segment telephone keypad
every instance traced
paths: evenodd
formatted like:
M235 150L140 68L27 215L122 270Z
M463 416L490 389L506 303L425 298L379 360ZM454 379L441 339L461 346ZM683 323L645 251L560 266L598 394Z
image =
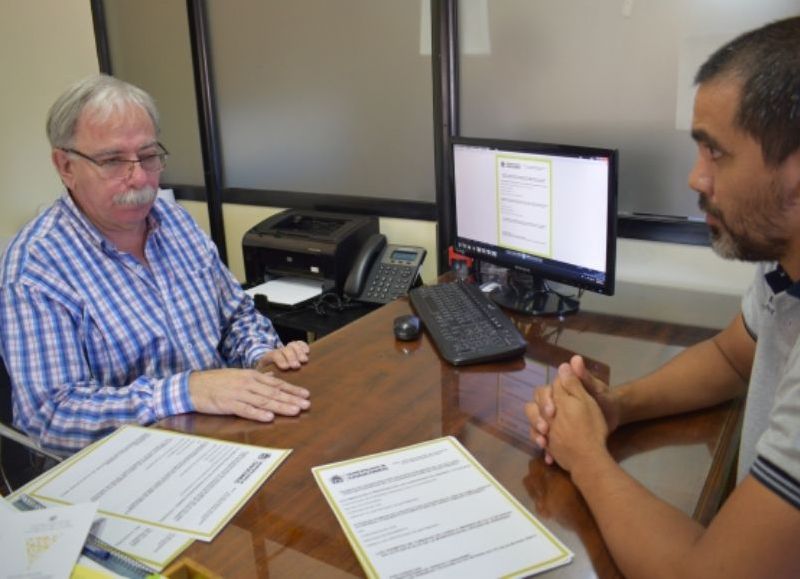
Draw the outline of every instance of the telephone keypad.
M366 290L362 297L384 303L390 301L402 295L405 295L413 280L412 277L416 272L418 268L403 265L379 263L368 280Z
M356 256L352 269L345 284L344 294L358 301L379 304L388 303L401 296L406 295L408 291L417 280L420 267L426 255L425 249L420 247L386 244L385 236L378 234L371 237Z

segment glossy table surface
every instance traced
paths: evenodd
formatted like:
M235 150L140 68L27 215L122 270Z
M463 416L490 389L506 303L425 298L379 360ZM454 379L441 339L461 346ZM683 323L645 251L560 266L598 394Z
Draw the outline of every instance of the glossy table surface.
M312 361L300 371L285 373L286 379L312 390L312 408L298 418L278 418L270 425L228 417L184 415L161 421L160 427L261 446L293 449L292 453L212 543L194 543L184 555L223 577L363 577L363 571L311 473L312 467L400 447L448 435L456 436L486 469L576 554L573 563L543 575L547 577L619 577L590 512L567 475L557 467L546 466L538 449L530 442L523 407L537 385L549 382L556 366L578 352L586 357L594 371L615 385L654 369L689 345L712 335L713 331L581 312L564 320L522 317L515 319L530 343L526 357L507 362L455 368L440 360L427 335L410 344L394 340L391 323L396 316L412 311L403 298L311 344ZM741 404L734 402L710 410L624 427L610 437L609 447L625 469L657 495L701 521L707 521L719 504L721 489L733 457Z

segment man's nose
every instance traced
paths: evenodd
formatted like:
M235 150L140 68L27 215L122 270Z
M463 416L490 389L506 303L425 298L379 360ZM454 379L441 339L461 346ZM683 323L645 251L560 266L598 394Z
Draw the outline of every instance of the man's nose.
M694 190L710 197L713 192L713 179L708 169L706 162L698 155L698 156L692 169L689 174L688 181L689 186Z
M130 163L130 171L127 179L128 183L132 185L136 188L143 186L147 182L149 175L142 167L140 162Z

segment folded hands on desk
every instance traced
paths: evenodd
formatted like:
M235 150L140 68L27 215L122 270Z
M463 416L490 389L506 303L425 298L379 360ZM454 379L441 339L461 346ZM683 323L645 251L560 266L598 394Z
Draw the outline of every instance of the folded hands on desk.
M573 356L569 363L561 364L557 375L551 384L545 385L536 390L532 401L525 406L525 411L531 424L531 438L545 452L545 461L549 464L556 462L551 444L552 432L557 406L565 405L561 421L557 447L566 454L577 449L572 447L591 445L592 441L604 448L606 435L616 429L620 421L619 411L607 384L591 374L581 356ZM581 436L574 431L579 428L586 430Z

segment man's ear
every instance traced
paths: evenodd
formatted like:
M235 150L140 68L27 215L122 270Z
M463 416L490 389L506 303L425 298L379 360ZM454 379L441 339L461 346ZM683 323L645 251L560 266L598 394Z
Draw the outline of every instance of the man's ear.
M66 152L61 149L53 149L51 153L51 159L64 184L68 189L72 190L75 180L74 169L74 165L73 161Z
M800 148L789 155L782 164L784 184L786 187L794 193L793 199L797 202L800 201Z

